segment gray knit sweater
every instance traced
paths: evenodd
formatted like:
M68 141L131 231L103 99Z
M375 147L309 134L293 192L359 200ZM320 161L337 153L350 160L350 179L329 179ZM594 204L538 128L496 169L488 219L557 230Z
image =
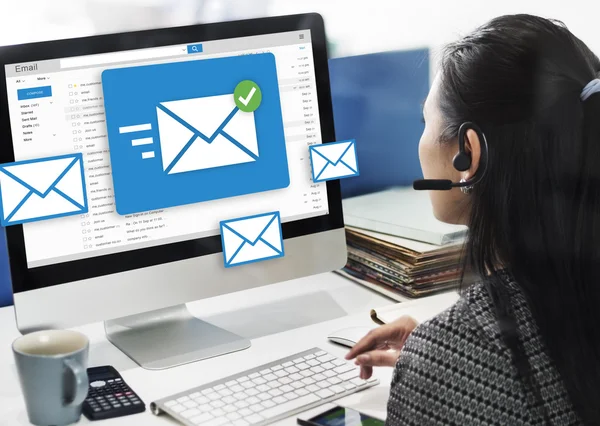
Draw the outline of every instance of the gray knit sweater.
M503 343L494 313L490 297L482 284L475 284L465 292L457 304L431 320L420 325L415 329L405 344L395 370L389 403L387 424L392 426L467 425L544 425L543 411L533 406L531 392L526 392L524 386L511 362L509 350ZM581 424L571 404L563 383L546 350L522 293L507 273L502 277L510 292L520 338L523 343L538 387L552 425L577 425Z

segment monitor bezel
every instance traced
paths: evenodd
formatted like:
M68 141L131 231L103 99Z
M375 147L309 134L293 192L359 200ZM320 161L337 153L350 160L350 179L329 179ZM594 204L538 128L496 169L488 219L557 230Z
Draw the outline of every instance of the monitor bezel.
M332 104L329 80L327 45L324 23L319 13L304 14L195 25L163 29L147 30L0 47L0 139L4 142L0 151L0 163L9 163L15 161L9 117L5 65L11 64L148 48L302 30L310 30L311 36L322 139L324 143L335 141ZM13 292L17 293L174 262L222 252L221 239L219 235L156 246L32 268L28 268L22 224L6 227L7 242L11 272ZM327 186L329 214L282 224L283 238L288 239L343 228L343 221L340 185L339 181L328 181Z

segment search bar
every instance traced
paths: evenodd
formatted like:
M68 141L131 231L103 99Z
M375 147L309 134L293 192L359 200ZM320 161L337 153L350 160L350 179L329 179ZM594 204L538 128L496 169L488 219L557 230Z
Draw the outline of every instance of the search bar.
M173 46L167 48L163 48L136 50L86 56L61 59L60 64L61 68L72 68L106 64L159 58L164 57L182 55L189 51L189 47Z
M187 46L187 52L188 54L201 53L203 52L203 48L202 44L198 43L196 44L191 44Z

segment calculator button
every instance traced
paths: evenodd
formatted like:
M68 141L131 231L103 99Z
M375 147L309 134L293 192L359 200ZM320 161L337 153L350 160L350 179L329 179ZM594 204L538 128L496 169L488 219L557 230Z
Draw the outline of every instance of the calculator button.
M98 412L103 411L99 408L93 408L93 411L97 413Z
M114 408L118 408L122 407L122 405L117 403L118 404L114 404Z
M128 402L125 402L124 401L123 406L129 406L132 404Z
M114 379L110 379L106 382L110 383L114 383Z
M138 400L137 400L132 403L135 405L140 405L142 402Z
M121 378L117 378L116 380L115 378L115 382L122 382L122 379Z
M104 381L95 381L91 383L90 382L90 386L94 388L97 388L102 387L106 385L106 382Z

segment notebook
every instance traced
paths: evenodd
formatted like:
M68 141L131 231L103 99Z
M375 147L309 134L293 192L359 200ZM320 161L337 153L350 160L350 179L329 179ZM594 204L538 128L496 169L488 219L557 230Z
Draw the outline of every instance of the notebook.
M353 227L440 246L460 242L464 240L467 230L467 226L446 224L436 219L433 213L429 196L426 191L416 191L410 187L399 187L376 193L354 197L343 200L344 218L346 225Z
M370 313L372 320L376 323L381 325L390 323L405 315L413 317L420 323L428 320L454 305L459 298L459 294L455 291L452 291L428 297L422 299L408 302L389 305L379 308L372 309Z

